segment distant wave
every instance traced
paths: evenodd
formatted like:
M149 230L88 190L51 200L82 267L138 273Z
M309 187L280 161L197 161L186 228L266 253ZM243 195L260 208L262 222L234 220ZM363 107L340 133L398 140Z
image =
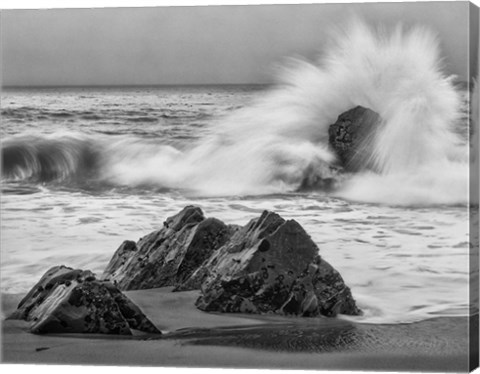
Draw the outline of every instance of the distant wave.
M2 109L0 113L3 117L20 121L45 120L60 121L70 119L81 119L89 121L116 121L120 120L128 122L141 123L152 123L161 121L161 119L178 119L182 118L199 119L203 119L209 117L206 113L199 111L182 111L158 108L144 108L138 111L126 110L120 108L98 109L95 111L55 109L41 109L34 107L22 106L24 107Z
M63 137L44 137L22 136L4 141L2 147L2 179L9 181L28 180L38 182L63 181L92 175L97 170L99 161L99 150L92 141L86 138Z
M158 118L154 117L144 116L141 116L137 117L132 117L128 119L129 121L134 122L157 122L158 120Z
M169 188L187 189L203 195L226 195L261 194L315 189L324 190L346 199L389 204L463 204L468 202L468 145L461 133L467 130L465 108L460 91L455 87L453 79L442 72L439 44L435 34L423 27L405 28L398 26L389 31L384 28L372 28L359 21L353 21L347 29L336 31L317 64L299 60L291 60L281 73L278 84L252 105L238 109L218 121L208 137L184 150L143 139L118 138L114 141L101 138L28 138L8 140L3 144L4 166L2 179L27 178L43 181L56 179L71 180L93 170L96 177L113 184L130 186L153 185ZM336 157L328 145L328 128L340 114L358 105L369 108L380 114L383 123L369 144L376 173L364 172L353 175L342 175L336 171ZM142 119L152 118L152 112L146 117L132 117Z

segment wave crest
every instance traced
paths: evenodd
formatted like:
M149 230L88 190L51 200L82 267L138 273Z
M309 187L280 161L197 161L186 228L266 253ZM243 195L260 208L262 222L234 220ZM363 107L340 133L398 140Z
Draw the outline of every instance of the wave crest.
M31 136L14 137L2 144L2 178L10 181L27 180L38 182L63 181L75 178L86 178L97 170L99 159L99 152L89 139L85 138L66 137L50 138L42 138Z

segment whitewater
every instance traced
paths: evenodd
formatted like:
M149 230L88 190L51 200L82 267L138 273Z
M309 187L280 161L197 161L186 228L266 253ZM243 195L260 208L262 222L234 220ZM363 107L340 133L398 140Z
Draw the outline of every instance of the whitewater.
M432 31L419 26L394 28L370 27L357 20L349 29L335 31L315 62L291 58L278 68L276 84L267 86L208 86L39 88L3 90L1 103L2 117L2 292L25 292L48 267L58 264L89 268L100 273L119 244L126 239L135 240L160 226L166 216L174 214L187 204L200 205L206 214L233 223L243 224L266 209L297 220L319 245L321 254L340 271L366 315L358 318L367 322L408 322L445 315L467 315L469 309L468 290L469 266L469 206L478 202L469 202L469 111L470 91L446 73L438 39ZM328 142L328 129L341 113L360 105L379 113L383 122L365 145L369 155L364 169L354 174L344 172Z

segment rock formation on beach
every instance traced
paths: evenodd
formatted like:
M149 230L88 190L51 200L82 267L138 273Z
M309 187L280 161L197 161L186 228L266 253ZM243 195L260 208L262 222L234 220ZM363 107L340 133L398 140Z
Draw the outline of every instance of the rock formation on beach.
M350 292L339 273L318 255L319 249L300 225L294 220L285 220L276 213L266 211L258 218L251 220L245 227L229 226L214 218L206 218L199 207L188 206L176 215L167 219L163 228L144 237L137 243L126 241L117 250L102 276L112 281L122 289L140 289L174 285L176 291L201 289L202 294L196 303L198 308L207 311L262 313L270 312L308 316L322 315L333 316L339 313L355 315L360 313Z
M136 305L125 296L111 283L97 280L92 272L69 268L64 266L57 266L48 270L40 280L20 302L16 311L7 318L12 319L20 319L32 322L29 328L32 333L95 333L132 335L132 329L150 333L162 334Z
M260 313L270 312L303 316L315 316L319 315L334 316L339 313L356 315L360 313L351 294L350 290L344 283L339 273L318 255L318 248L301 226L294 220L285 220L276 213L264 211L260 217L252 220L234 234L226 244L218 250L194 273L189 281L192 285L201 284L202 294L195 304L199 309L207 311Z
M118 248L103 274L103 278L114 282L120 289L125 290L143 289L178 285L185 281L212 253L224 244L231 235L234 228L226 225L218 219L212 218L206 218L199 207L188 206L174 216L168 218L164 223L164 227L143 237L136 243L132 241L126 241Z
M374 169L375 166L372 159L372 154L371 143L378 127L381 122L380 116L375 112L360 105L341 114L338 118L336 122L329 127L329 143L336 153L339 160L345 171L354 172L367 168Z

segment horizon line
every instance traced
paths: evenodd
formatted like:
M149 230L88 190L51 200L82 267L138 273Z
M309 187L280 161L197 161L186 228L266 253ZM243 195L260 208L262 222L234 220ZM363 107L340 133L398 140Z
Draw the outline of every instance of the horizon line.
M96 88L105 88L128 87L134 88L137 87L165 87L188 86L192 87L197 86L268 86L274 83L177 83L179 84L171 83L166 84L164 83L160 83L158 84L68 84L64 85L60 84L32 85L1 85L0 89L25 88Z

